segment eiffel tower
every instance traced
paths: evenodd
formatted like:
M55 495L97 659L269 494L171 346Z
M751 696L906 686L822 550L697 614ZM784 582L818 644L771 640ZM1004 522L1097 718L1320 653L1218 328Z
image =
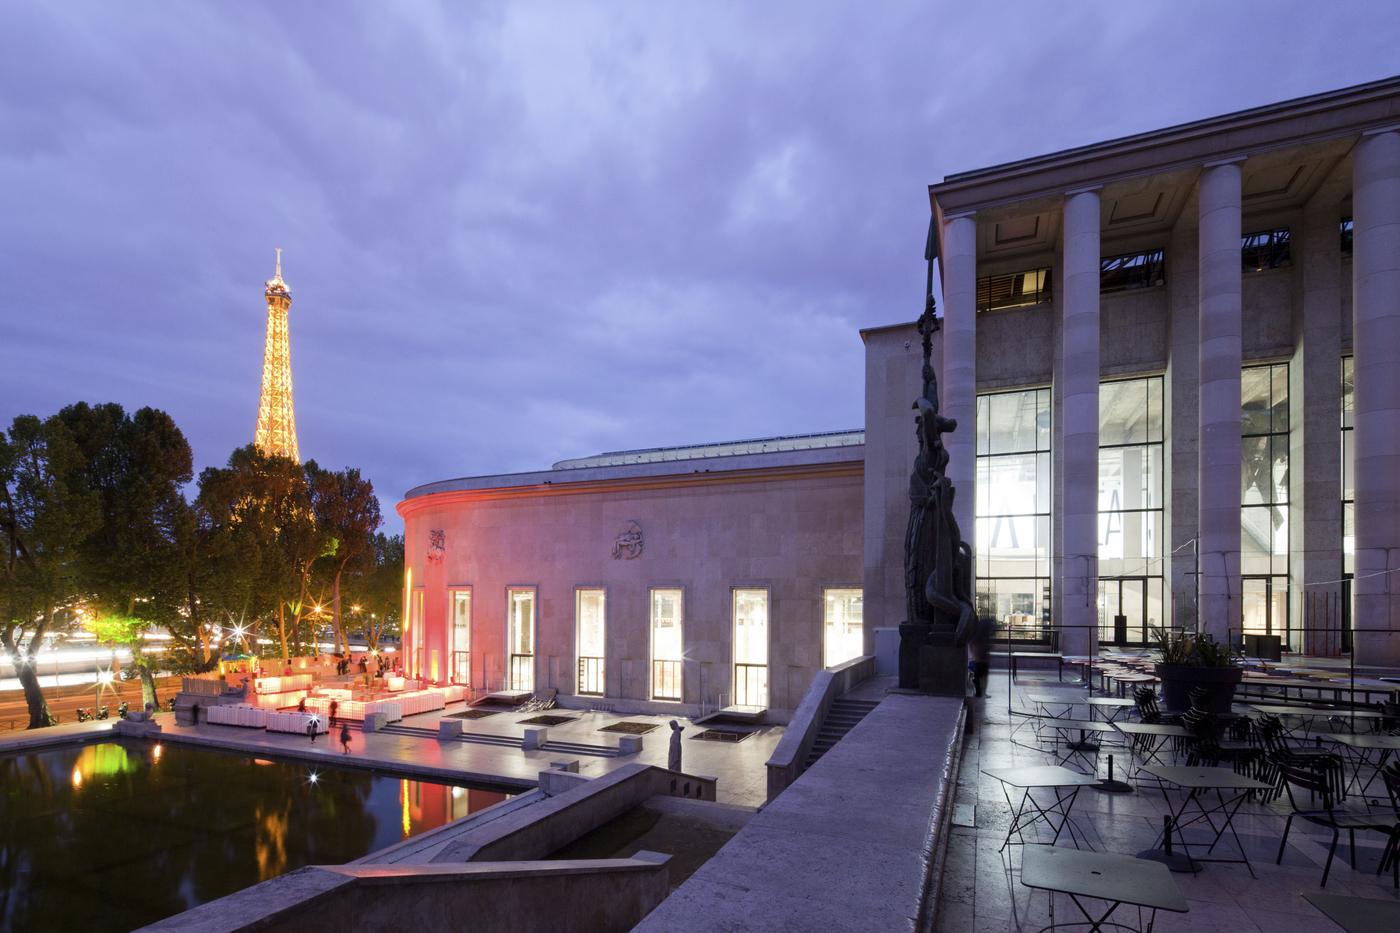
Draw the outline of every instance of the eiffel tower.
M281 248L276 249L276 266L273 278L266 282L265 291L268 313L260 398L254 445L264 454L286 457L300 463L293 403L288 316L291 303L291 293L281 274Z

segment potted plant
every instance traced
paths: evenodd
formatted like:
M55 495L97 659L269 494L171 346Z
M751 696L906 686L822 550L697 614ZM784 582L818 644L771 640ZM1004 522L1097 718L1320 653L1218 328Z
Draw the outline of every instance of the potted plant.
M1218 714L1229 714L1236 687L1242 680L1243 669L1234 663L1227 647L1217 642L1211 635L1187 631L1173 632L1154 626L1154 632L1161 655L1156 671L1161 683L1164 705L1168 711L1183 712L1190 708L1190 694L1193 689L1202 688L1209 692L1206 708Z

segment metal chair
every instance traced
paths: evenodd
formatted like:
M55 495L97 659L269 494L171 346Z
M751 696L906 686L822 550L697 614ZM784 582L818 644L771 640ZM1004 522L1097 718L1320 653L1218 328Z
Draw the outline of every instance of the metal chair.
M1377 876L1381 874L1388 865L1393 869L1393 886L1400 890L1400 762L1393 762L1380 772L1389 796L1396 822L1391 832L1377 868Z
M1322 748L1290 746L1281 722L1277 716L1261 716L1257 729L1267 754L1267 761L1259 778L1275 786L1272 799L1276 799L1284 793L1279 763L1290 762L1324 773L1336 800L1346 800L1345 762L1340 755Z
M1341 830L1347 830L1349 835L1351 866L1356 869L1355 830L1360 829L1385 833L1394 838L1393 824L1379 821L1375 815L1339 809L1334 805L1334 797L1330 783L1325 775L1306 766L1284 761L1279 764L1292 813L1288 816L1275 864L1281 863L1293 820L1299 818L1330 829L1332 834L1329 851L1320 886L1325 888ZM1307 809L1300 807L1294 793L1295 788L1308 791L1314 800L1321 799L1322 809Z

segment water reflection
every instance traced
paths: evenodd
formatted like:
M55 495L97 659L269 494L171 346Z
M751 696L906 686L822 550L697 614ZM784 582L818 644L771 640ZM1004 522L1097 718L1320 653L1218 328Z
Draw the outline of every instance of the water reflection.
M492 791L391 778L356 770L316 769L314 782L306 766L176 746L111 742L0 758L0 929L128 930L304 865L344 862L488 806L506 796Z

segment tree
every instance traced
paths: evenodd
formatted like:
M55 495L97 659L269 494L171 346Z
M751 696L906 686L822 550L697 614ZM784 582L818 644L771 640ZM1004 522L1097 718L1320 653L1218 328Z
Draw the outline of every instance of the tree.
M60 410L57 418L64 423L82 453L81 480L101 501L101 521L81 543L83 595L100 624L99 640L127 647L142 683L143 701L158 706L153 673L161 660L145 652L146 633L157 625L173 632L182 628L186 620L172 594L179 594L183 559L179 531L188 507L180 490L192 477L192 455L185 437L167 413L146 407L128 416L120 405L79 403Z
M367 620L365 632L369 649L377 651L383 638L400 630L403 599L404 541L401 535L387 536L378 532L372 539L373 565L365 572L352 580L350 590L352 597L362 608L361 617Z
M326 556L330 565L332 622L337 651L348 651L348 643L342 619L342 582L346 573L364 573L373 568L375 559L375 534L382 522L379 504L371 482L353 468L336 471L322 470L313 459L305 465L316 520L322 534L327 537Z
M13 665L25 695L32 729L47 726L51 721L35 667L36 655L46 636L57 632L72 619L82 588L82 544L101 523L101 499L85 484L83 454L66 426L57 416L41 421L32 415L15 417L7 436L0 435L0 534L4 535L3 614L0 618L0 643Z
M289 659L291 645L298 640L314 563L325 551L325 536L317 529L306 476L300 466L290 459L266 456L250 445L233 451L225 468L208 468L201 474L190 545L194 550L191 587L203 595L207 609L232 628L244 632L245 646L256 642L259 627L265 619L275 618L282 656ZM287 615L289 608L293 619L289 628Z

